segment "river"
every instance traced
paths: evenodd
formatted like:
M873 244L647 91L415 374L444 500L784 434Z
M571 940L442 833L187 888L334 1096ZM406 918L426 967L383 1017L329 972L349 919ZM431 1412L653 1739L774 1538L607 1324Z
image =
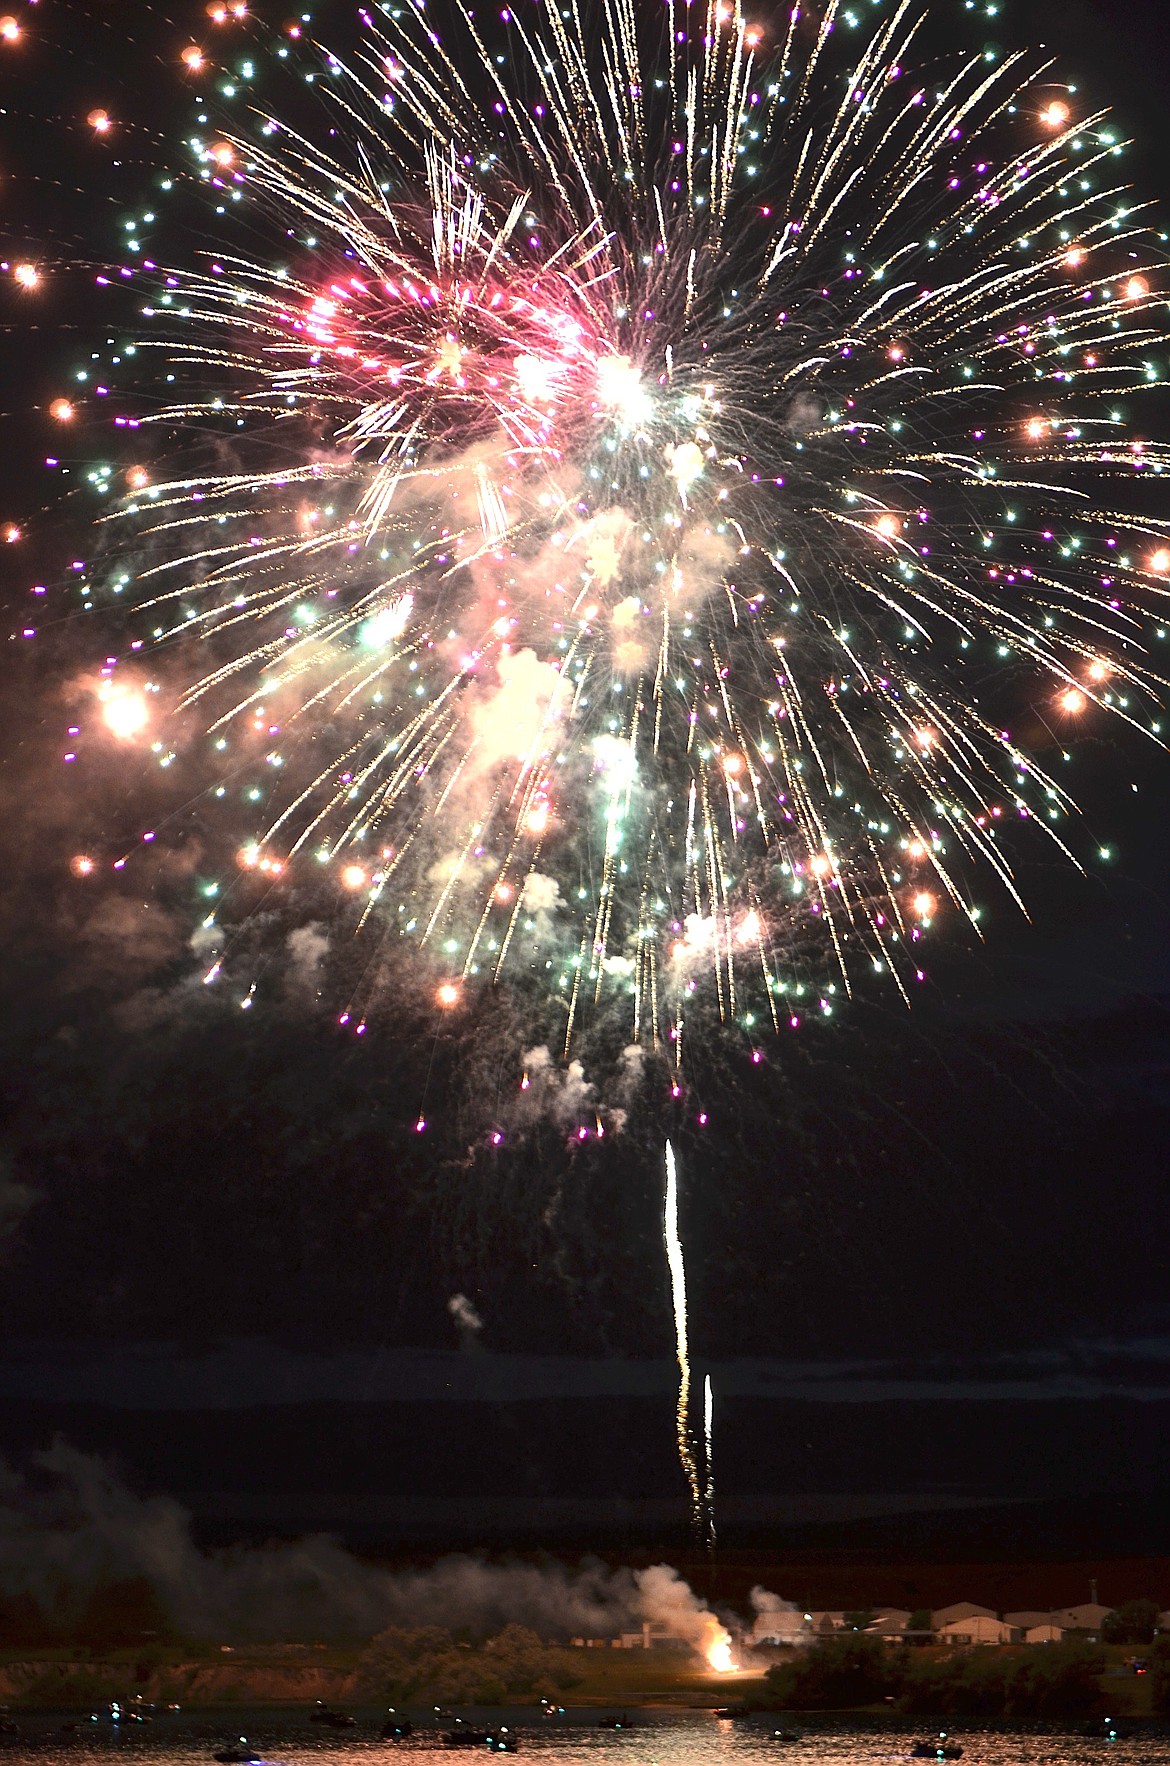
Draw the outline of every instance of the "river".
M721 1719L708 1712L630 1711L631 1727L618 1730L598 1728L599 1713L576 1712L545 1722L530 1710L478 1714L478 1722L493 1728L506 1721L531 1766L905 1766L909 1763L914 1740L933 1735L929 1723L905 1727L828 1718L755 1717L744 1722ZM214 1752L241 1737L272 1766L367 1766L402 1754L405 1766L483 1757L486 1749L456 1750L444 1746L440 1734L426 1726L404 1743L379 1740L380 1717L366 1712L356 1729L335 1731L311 1722L305 1710L237 1709L159 1712L150 1724L115 1727L105 1722L65 1731L65 1714L20 1713L18 1734L0 1737L0 1766L61 1760L75 1766L109 1766L114 1758L147 1766L209 1766ZM1170 1761L1170 1725L1124 1727L1116 1740L1081 1734L1075 1728L1016 1731L955 1723L951 1738L963 1748L962 1766L1146 1766ZM772 1732L779 1724L798 1733L798 1740L777 1740Z

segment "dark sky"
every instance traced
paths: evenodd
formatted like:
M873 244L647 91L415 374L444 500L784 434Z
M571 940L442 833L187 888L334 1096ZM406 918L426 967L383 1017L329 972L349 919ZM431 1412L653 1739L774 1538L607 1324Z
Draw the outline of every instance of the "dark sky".
M679 1132L697 1350L722 1368L745 1356L774 1366L761 1380L723 1376L742 1423L733 1480L741 1498L856 1491L1057 1499L1157 1487L1170 1411L1160 1372L1170 1334L1170 1016L1170 762L1118 740L1090 747L1078 761L1078 787L1095 837L1118 845L1117 869L1091 881L1034 868L1027 880L1033 924L995 916L985 947L935 955L930 996L912 1018L892 1001L863 1003L840 1030L752 1068L717 1051L699 1060L694 1082L713 1119L705 1137L649 1097L620 1141L570 1152L554 1124L496 1155L463 1131L498 1078L511 1025L495 1005L440 1041L403 1008L366 1046L341 1039L313 996L290 983L260 1021L192 999L181 900L188 871L164 856L119 894L80 896L67 862L92 838L112 844L137 822L142 781L127 776L61 784L59 754L72 711L65 684L88 635L72 622L8 649L1 713L3 1012L0 1022L0 1230L8 1229L0 1287L0 1448L22 1455L60 1426L154 1485L207 1494L208 1475L169 1410L240 1408L257 1443L276 1430L263 1395L277 1395L290 1489L312 1483L329 1371L305 1382L304 1358L362 1357L345 1391L352 1461L376 1490L393 1405L452 1400L450 1295L465 1292L484 1320L475 1369L498 1357L497 1385L465 1402L496 1405L489 1488L530 1480L676 1500L668 1404L671 1333L659 1235L661 1137ZM0 282L3 487L0 516L28 530L0 559L7 630L20 633L32 582L60 583L85 535L86 502L39 462L55 450L81 474L43 410L108 321L92 290L93 270L115 253L118 217L166 161L184 124L175 49L199 30L199 4L13 3L27 38L0 63L0 257L55 265L36 305ZM1009 0L987 27L1003 45L1044 40L1093 103L1109 103L1136 139L1129 175L1170 214L1170 34L1160 0ZM576 1479L535 1422L550 1396L589 1407L588 1436L609 1443L604 1467L575 1446ZM444 1426L391 1483L403 1502L445 1477ZM936 1430L971 1476L940 1477L895 1445ZM575 1357L534 1398L519 1356ZM96 144L84 118L97 105L119 120L114 144ZM1056 1429L1067 1471L1045 1483L1041 1443ZM631 1357L658 1361L645 1389L612 1376ZM890 1453L858 1455L879 1408ZM767 1470L746 1445L761 1427L778 1446ZM821 1385L828 1362L856 1368L850 1390ZM423 1098L441 1121L425 1143L412 1130ZM378 1353L420 1351L386 1384ZM314 16L325 37L353 9L321 4ZM1125 1456L1109 1445L1135 1405ZM197 1401L184 1368L204 1357Z

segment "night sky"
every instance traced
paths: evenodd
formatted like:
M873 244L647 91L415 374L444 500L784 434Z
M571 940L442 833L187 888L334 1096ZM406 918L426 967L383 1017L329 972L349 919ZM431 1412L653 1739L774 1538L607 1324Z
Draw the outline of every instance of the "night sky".
M554 1120L497 1152L468 1132L525 1031L508 1002L489 999L440 1034L415 999L411 972L365 1043L339 1034L327 994L349 959L293 967L251 1015L200 996L190 941L201 853L176 845L99 889L69 871L75 853L116 851L162 799L157 773L60 765L79 669L101 654L98 621L58 611L25 643L32 584L60 585L92 541L84 448L74 449L45 411L112 322L93 277L116 254L119 219L176 153L191 99L175 69L179 47L201 32L202 5L12 0L23 41L0 51L0 258L46 266L35 300L0 279L0 520L23 531L0 555L7 647L0 715L0 1235L0 1450L18 1464L57 1435L114 1459L137 1489L178 1493L210 1538L330 1526L362 1545L570 1542L624 1548L684 1534L684 1490L673 1452L672 1334L660 1223L662 1133L678 1137L695 1356L715 1373L723 1537L761 1549L1068 1557L1170 1551L1159 1502L1170 1462L1170 759L1118 730L1082 744L1074 782L1092 835L1119 856L1087 877L1033 861L1022 869L1032 923L997 906L982 946L938 942L914 1013L879 995L753 1067L714 1041L691 1075L709 1130L645 1096L621 1136L572 1148ZM1005 0L994 40L1050 45L1063 73L1135 135L1127 175L1168 214L1170 31L1159 0ZM321 0L314 25L346 31L352 8ZM483 1322L461 1331L448 1303L460 1293ZM273 24L297 9L257 0L251 10ZM117 120L107 140L86 123L96 106Z

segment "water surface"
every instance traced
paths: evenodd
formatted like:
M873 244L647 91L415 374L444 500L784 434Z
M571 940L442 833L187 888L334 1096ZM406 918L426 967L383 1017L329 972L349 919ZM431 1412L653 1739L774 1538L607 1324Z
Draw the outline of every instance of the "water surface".
M576 1713L549 1722L529 1709L466 1715L481 1726L494 1728L506 1722L519 1739L520 1754L534 1766L908 1766L914 1740L933 1734L930 1724L902 1727L827 1717L804 1719L775 1715L731 1722L707 1712L630 1711L632 1727L616 1731L597 1727L600 1712ZM57 1761L89 1766L209 1766L214 1751L241 1736L273 1766L368 1766L402 1755L402 1766L483 1762L487 1751L445 1748L441 1733L423 1724L408 1742L384 1742L377 1736L382 1716L366 1710L355 1730L335 1731L310 1722L307 1711L235 1709L158 1712L149 1725L86 1724L79 1732L61 1729L76 1713L19 1714L19 1735L0 1738L0 1766ZM963 1748L962 1766L1152 1766L1170 1761L1170 1726L1137 1725L1114 1741L1058 1728L1020 1732L956 1723L950 1734ZM772 1736L779 1724L799 1732L799 1741L783 1743Z

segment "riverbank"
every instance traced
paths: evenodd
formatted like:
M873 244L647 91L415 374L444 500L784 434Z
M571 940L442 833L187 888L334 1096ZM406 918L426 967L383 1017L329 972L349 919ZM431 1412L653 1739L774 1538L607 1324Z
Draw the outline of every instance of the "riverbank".
M83 1709L137 1697L154 1706L215 1707L311 1706L318 1700L336 1707L370 1702L359 1683L357 1647L285 1644L226 1648L159 1645L86 1656L63 1649L0 1654L0 1704L27 1710ZM761 1672L714 1674L689 1658L665 1652L585 1651L572 1664L579 1678L561 1697L575 1708L631 1707L708 1708L724 1705L764 1709L773 1703ZM1119 1648L1106 1651L1107 1665L1099 1683L1104 1704L1118 1718L1152 1715L1150 1676L1134 1674L1126 1665L1133 1652ZM1020 1654L1019 1650L981 1649L979 1659ZM943 1660L948 1651L915 1652ZM855 1708L882 1711L882 1704Z
M155 1705L179 1704L185 1708L241 1704L251 1706L369 1702L359 1683L357 1650L311 1645L278 1645L194 1653L162 1647L81 1657L59 1649L0 1658L0 1704L27 1709L77 1708L136 1697ZM596 1652L582 1652L578 1681L563 1696L577 1706L665 1705L678 1707L715 1706L731 1699L763 1703L765 1691L761 1674L716 1675L689 1660L661 1652Z

